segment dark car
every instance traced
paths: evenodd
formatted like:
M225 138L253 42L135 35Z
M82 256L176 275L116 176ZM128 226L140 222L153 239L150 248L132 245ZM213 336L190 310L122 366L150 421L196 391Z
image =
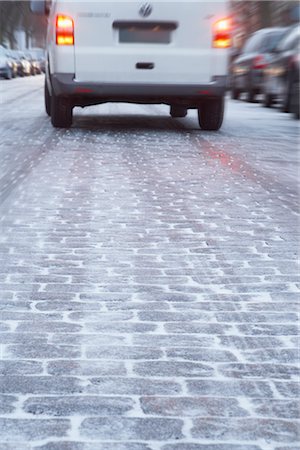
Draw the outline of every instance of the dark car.
M264 106L270 107L275 102L280 102L282 111L287 112L293 112L299 119L299 71L300 59L299 55L300 47L300 26L296 25L291 27L278 44L267 67L264 72L263 99Z
M286 28L282 27L276 28L267 28L259 30L252 34L245 44L239 56L231 63L231 88L232 98L238 99L241 93L246 92L248 101L253 103L257 94L261 93L263 80L264 70L270 59L273 51L279 41L286 32Z

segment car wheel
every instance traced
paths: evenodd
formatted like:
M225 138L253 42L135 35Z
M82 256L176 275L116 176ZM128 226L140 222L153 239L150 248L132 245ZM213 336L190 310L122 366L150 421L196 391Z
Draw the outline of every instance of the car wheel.
M282 105L281 106L281 111L285 113L289 113L290 112L289 95L285 95L283 101Z
M45 78L44 89L44 99L46 114L47 112L48 116L51 116L51 98L47 83L46 79Z
M287 113L289 113L291 110L292 92L292 83L293 85L292 79L290 79L287 81L287 85L286 90L284 95L283 100L281 107L281 111Z
M274 99L272 95L270 94L265 93L263 97L263 103L262 101L263 106L270 108L273 104L274 103Z
M299 100L300 88L300 82L295 79L292 83L291 90L290 108L295 118L295 119L299 120L300 116L300 104Z
M187 108L181 106L177 106L171 105L170 110L170 114L172 118L182 118L186 116L187 114Z
M198 116L199 126L204 130L215 131L219 130L221 126L223 121L224 111L224 97L222 97L210 100L206 100L202 102L202 103L198 109Z
M240 91L234 88L232 88L231 91L231 98L235 100L238 100L240 96Z
M256 94L254 90L252 89L254 88L249 88L247 92L247 96L246 98L247 102L254 103L256 98Z
M51 95L51 122L54 127L61 128L69 128L72 124L72 107L68 99Z

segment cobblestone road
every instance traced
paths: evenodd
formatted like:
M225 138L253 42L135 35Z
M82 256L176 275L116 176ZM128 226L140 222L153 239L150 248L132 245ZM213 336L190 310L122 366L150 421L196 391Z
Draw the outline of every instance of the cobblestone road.
M66 131L53 129L43 111L42 98L42 76L1 82L1 112L0 333L1 343L0 450L299 450L299 376L298 305L300 288L298 260L299 207L297 186L299 141L297 123L287 115L252 104L229 101L224 127L218 134L198 131L195 113L190 112L186 119L174 120L169 117L167 106L106 105L76 111L73 129Z

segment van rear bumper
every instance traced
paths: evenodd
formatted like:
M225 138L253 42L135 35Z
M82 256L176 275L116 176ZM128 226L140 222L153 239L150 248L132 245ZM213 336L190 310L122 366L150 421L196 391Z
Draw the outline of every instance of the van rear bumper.
M56 96L67 97L76 105L82 106L94 103L109 102L115 101L116 102L165 103L170 104L175 102L192 106L204 98L213 97L219 97L225 94L227 87L227 76L217 76L212 78L211 82L204 84L147 84L105 83L79 82L74 78L74 74L51 74L51 90Z

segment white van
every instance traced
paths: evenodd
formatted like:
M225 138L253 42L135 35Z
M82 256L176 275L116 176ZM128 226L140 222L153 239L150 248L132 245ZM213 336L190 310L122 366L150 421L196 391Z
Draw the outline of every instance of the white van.
M46 13L48 17L47 48L45 94L46 111L50 115L53 127L69 127L72 123L72 112L74 105L82 107L109 102L129 102L147 104L169 104L171 117L185 117L189 108L198 109L199 126L205 130L218 130L222 124L228 64L228 50L231 44L231 27L227 9L228 1L185 1L155 0L150 2L136 1L107 1L102 0L86 1L34 1L30 2L32 11L38 13Z

